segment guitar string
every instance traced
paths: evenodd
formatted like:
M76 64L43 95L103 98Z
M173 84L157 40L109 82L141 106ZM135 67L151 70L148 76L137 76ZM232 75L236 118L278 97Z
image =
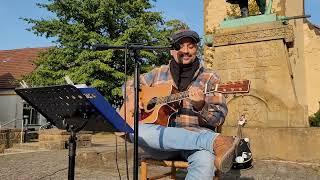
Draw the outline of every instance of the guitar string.
M166 104L182 100L189 97L189 91L183 91L185 92L181 92L174 94L172 94L168 96L162 97L158 97L154 98L149 101L152 104L157 105L162 104ZM234 88L232 88L228 91L231 91L234 93L238 91L243 92L245 92L247 88L242 88L245 87L245 86L250 83L247 81L241 81L241 83L233 83ZM228 86L228 84L224 85L220 84L217 90L213 90L205 92L203 92L201 93L207 94L215 92L221 92L226 94L227 92L227 91L223 91L227 89L222 86ZM219 90L219 89L223 89L224 90Z
M186 91L178 93L163 97L158 97L151 100L150 99L150 103L157 105L162 104L166 104L171 103L173 102L182 100L189 97L189 91ZM210 91L205 93L203 92L205 94L210 93L215 91Z

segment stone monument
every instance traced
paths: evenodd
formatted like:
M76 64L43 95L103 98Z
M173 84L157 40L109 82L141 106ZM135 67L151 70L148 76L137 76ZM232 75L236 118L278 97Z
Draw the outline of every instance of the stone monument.
M223 82L247 79L251 80L251 89L248 94L231 96L227 97L227 102L229 109L229 113L226 119L222 132L228 135L236 135L236 130L237 120L243 113L248 121L244 130L244 134L252 140L252 146L253 152L258 159L277 159L297 161L306 161L311 162L320 160L320 152L313 152L312 146L320 135L320 129L309 128L307 103L306 102L306 96L304 62L301 59L301 38L299 30L304 27L302 25L303 12L294 14L285 9L287 3L282 1L276 1L276 13L272 12L271 9L275 2L271 0L267 1L268 7L265 14L257 16L252 16L245 18L222 18L223 14L217 9L211 9L217 17L214 18L210 16L210 8L215 7L220 7L216 3L223 3L218 0L205 0L205 32L209 34L207 39L211 40L212 47L205 49L205 62L207 66L212 68L220 75ZM220 4L221 11L227 9L225 1L225 5Z
M248 17L249 15L249 13L248 0L227 0L228 3L234 4L238 4L240 8L241 13L241 17ZM261 14L265 14L266 12L266 0L255 0L259 8L259 10Z
M227 99L230 110L226 123L228 125L232 125L236 124L236 120L241 114L245 114L248 120L248 126L257 127L308 127L308 119L306 106L299 103L295 89L293 71L290 60L288 49L292 48L294 43L294 31L292 25L288 24L289 17L278 16L277 14L271 14L272 1L270 1L265 15L238 19L234 19L222 21L212 34L212 43L214 47L214 51L208 58L207 65L216 70L224 81L234 81L243 79L247 79L251 80L251 90L249 94L240 96L234 96ZM303 16L291 17L293 18L299 18Z

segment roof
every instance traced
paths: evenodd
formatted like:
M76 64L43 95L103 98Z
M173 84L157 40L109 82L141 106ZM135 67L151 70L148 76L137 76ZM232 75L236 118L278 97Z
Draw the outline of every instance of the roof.
M39 53L49 48L24 48L24 49L2 50L0 50L0 89L9 89L17 87L17 83L14 83L15 80L20 78L24 75L26 75L30 73L35 69L35 64L34 66L33 61L38 57Z

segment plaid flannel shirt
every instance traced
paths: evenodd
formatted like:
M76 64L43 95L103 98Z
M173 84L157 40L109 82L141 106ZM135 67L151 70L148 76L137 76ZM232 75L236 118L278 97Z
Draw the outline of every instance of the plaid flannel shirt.
M186 99L182 100L182 108L179 109L172 125L176 127L181 127L189 129L198 129L203 127L212 129L224 123L224 121L228 111L225 98L221 93L211 93L205 95L205 104L201 111L197 111L194 109L190 99ZM168 83L177 88L177 86L174 81L171 75L169 65L164 65L154 69L148 73L142 74L140 77L140 82L141 86L155 86L162 84L168 84ZM215 84L220 82L220 79L217 74L210 70L206 69L200 64L200 65L194 76L192 81L188 87L188 90L191 86L199 88L204 91L207 83L208 90L215 86ZM133 91L133 83L134 82L130 81L126 84L129 91Z

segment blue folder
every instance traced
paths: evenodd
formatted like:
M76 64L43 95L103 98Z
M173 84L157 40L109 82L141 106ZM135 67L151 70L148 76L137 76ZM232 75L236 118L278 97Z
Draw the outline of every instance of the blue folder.
M129 126L119 114L108 102L100 93L97 89L90 87L86 87L76 86L80 91L83 95L84 94L87 98L96 108L103 116L105 120L109 122L116 130L121 132L134 133L133 129Z

